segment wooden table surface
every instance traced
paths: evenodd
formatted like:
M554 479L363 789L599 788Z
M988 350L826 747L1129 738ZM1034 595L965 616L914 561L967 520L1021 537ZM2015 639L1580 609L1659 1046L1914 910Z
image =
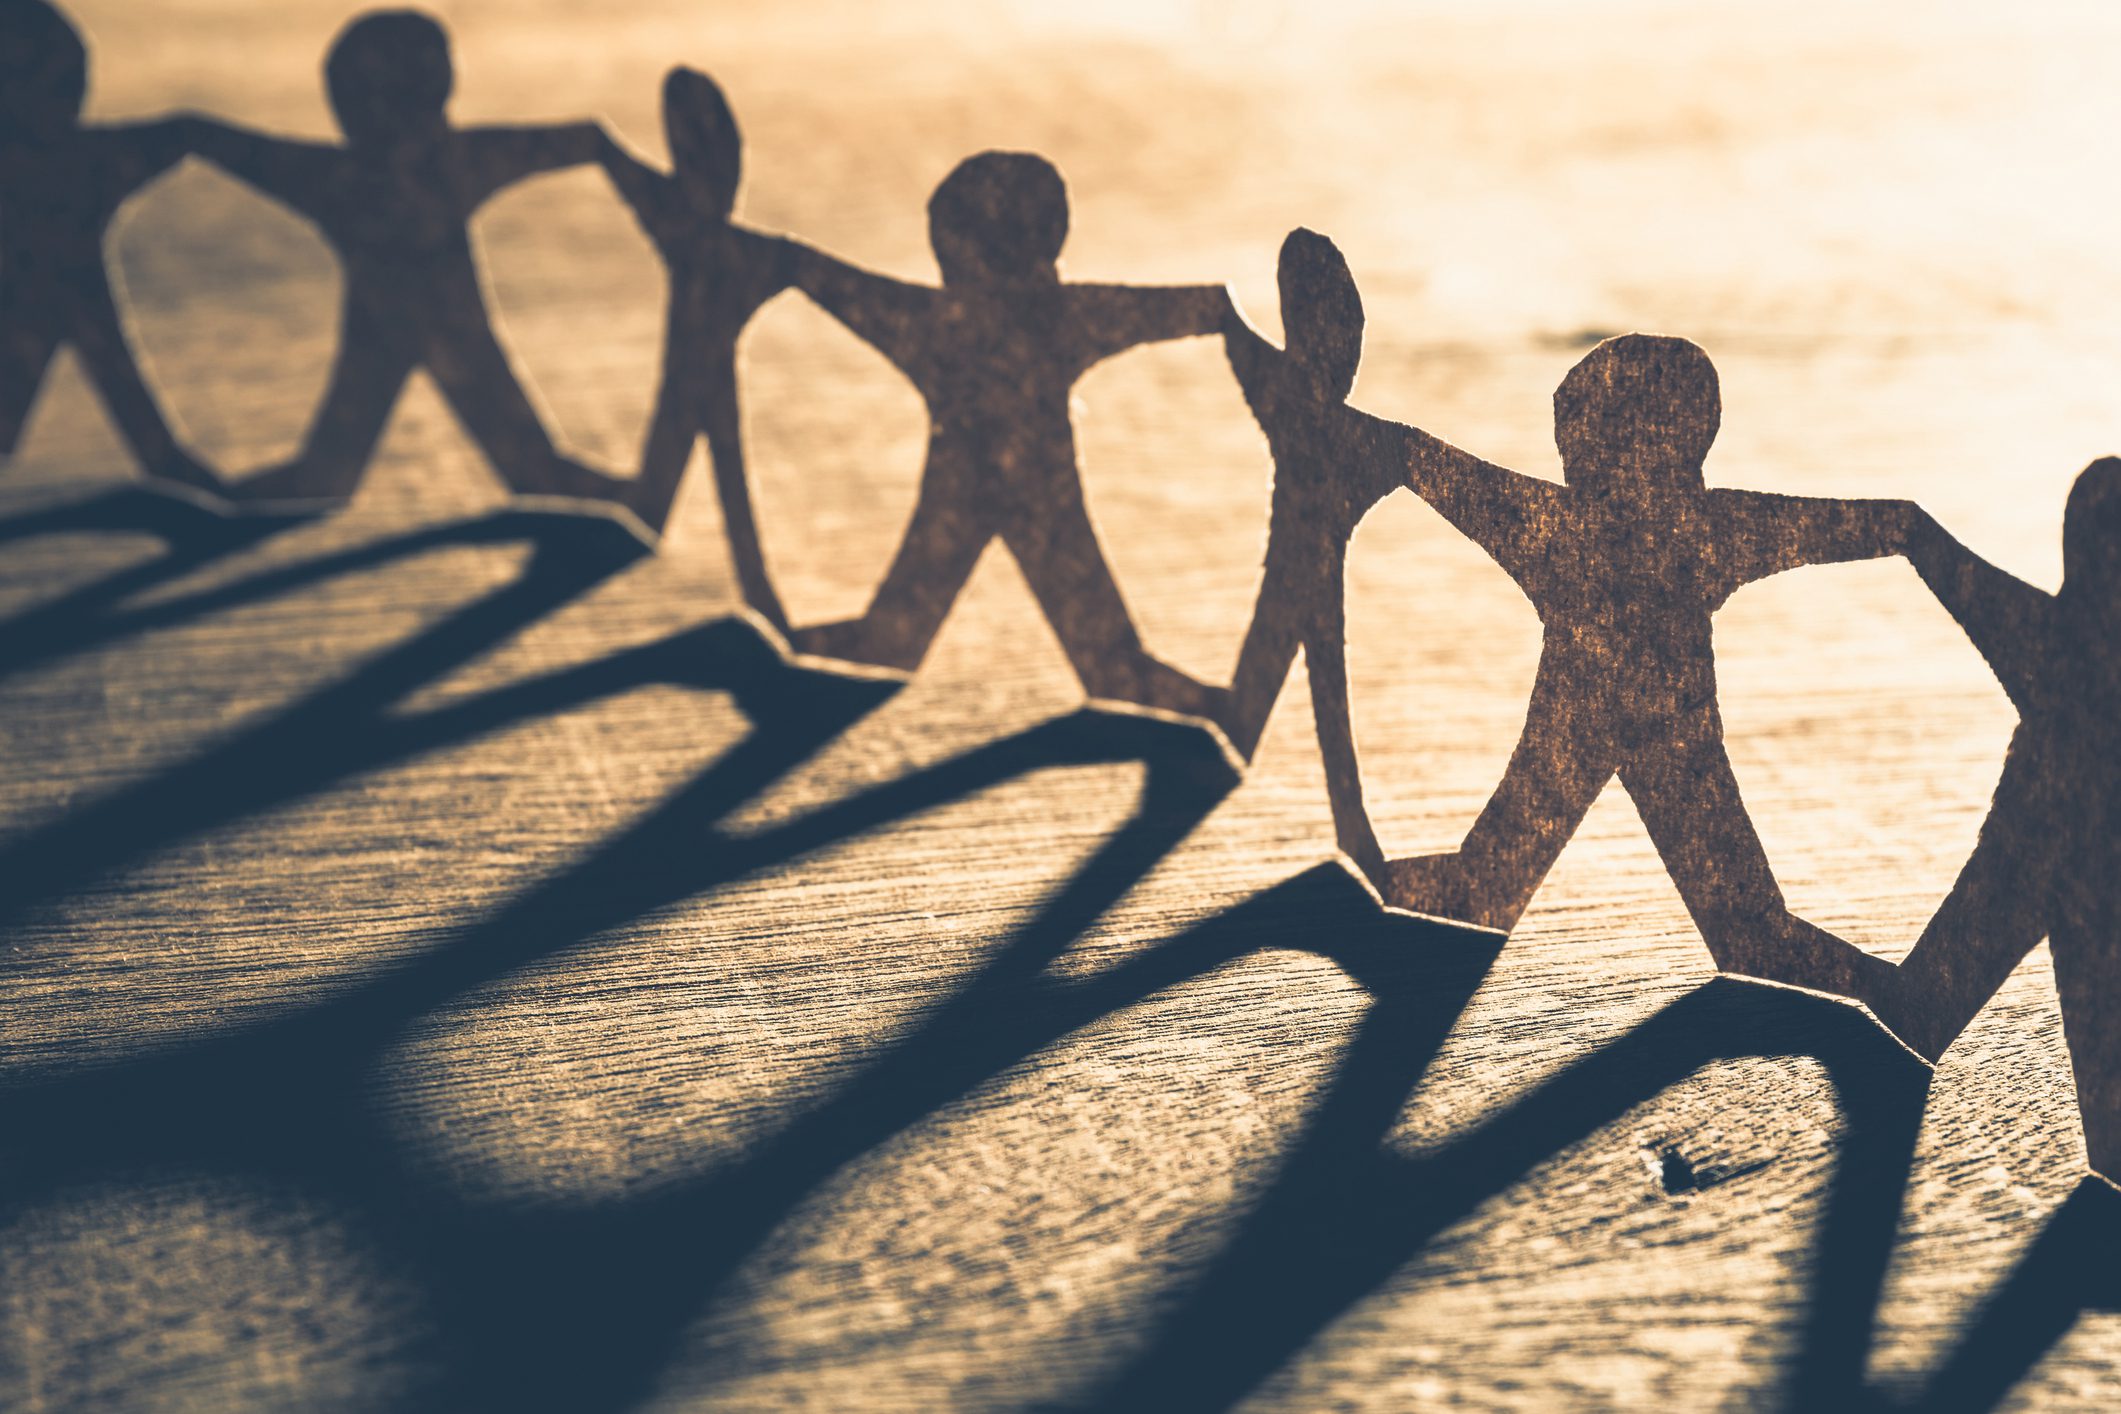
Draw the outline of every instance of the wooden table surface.
M1379 911L1335 862L1307 698L1293 681L1252 773L1233 790L1189 731L1090 717L1013 564L990 553L916 683L895 695L779 670L726 621L735 593L700 467L662 553L638 556L596 520L514 514L429 385L414 383L352 508L278 533L153 510L77 371L62 364L0 486L0 1401L8 1408L1205 1408L2114 1406L2121 1206L2089 1188L2044 946L1930 1076L1851 1009L1714 975L1624 793L1607 791L1506 947ZM959 157L985 146L1043 150L1070 176L1077 277L1230 282L1256 324L1276 332L1273 252L1293 224L1332 234L1363 284L1371 331L1357 402L1532 473L1557 476L1548 395L1602 332L1642 328L1694 337L1725 380L1717 484L1920 499L1973 547L2044 586L2059 580L2061 499L2078 468L2121 445L2119 13L2109 6L1360 4L935 4L451 3L462 121L599 116L658 154L657 80L681 60L721 78L748 133L745 218L907 277L927 278L924 196ZM1788 574L1742 592L1716 621L1732 757L1787 894L1811 918L1897 957L1941 898L1974 839L2013 719L1988 672L1902 562ZM1396 853L1454 845L1498 776L1522 718L1538 625L1501 572L1404 493L1361 528L1349 586L1356 723L1381 832ZM134 202L112 241L137 341L189 437L234 469L288 454L319 394L335 335L335 267L307 227L216 174L188 166ZM1267 457L1212 340L1126 354L1084 382L1078 424L1092 507L1149 644L1204 676L1226 675L1258 580ZM801 620L859 609L909 513L925 424L910 387L793 294L747 334L746 408L772 565ZM506 338L570 447L630 466L654 388L661 276L601 176L573 172L510 191L476 225ZM329 131L316 65L348 5L81 0L102 119L194 106L303 134Z

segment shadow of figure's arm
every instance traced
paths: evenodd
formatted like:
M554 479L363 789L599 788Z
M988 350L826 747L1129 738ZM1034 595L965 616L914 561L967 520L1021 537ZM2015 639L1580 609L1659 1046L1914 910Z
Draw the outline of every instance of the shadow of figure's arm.
M599 161L606 136L599 125L587 121L563 125L539 126L498 125L467 129L458 134L470 196L474 205L484 202L499 191L532 175Z
M1905 553L1914 530L1928 517L1915 503L1899 500L1804 497L1746 490L1720 489L1710 492L1713 551L1726 595L1753 581L1802 566L1857 561Z
M1906 548L1909 558L1923 580L1986 661L2012 703L2022 713L2028 709L2049 669L2048 657L2055 598L1988 562L1968 549L1933 521L1926 521Z
M333 172L344 150L336 145L284 138L216 118L194 116L186 120L185 132L193 153L323 226Z
M909 376L926 333L936 290L867 271L812 247L789 240L786 270L790 283Z
M1074 367L1085 368L1141 344L1222 333L1233 305L1226 285L1174 286L1133 286L1090 284L1064 285L1067 315L1065 336L1072 346L1068 351Z

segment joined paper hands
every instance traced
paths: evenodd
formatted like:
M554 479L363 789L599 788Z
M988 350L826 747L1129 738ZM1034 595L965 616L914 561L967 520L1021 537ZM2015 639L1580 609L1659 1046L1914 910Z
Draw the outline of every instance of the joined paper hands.
M314 513L353 496L408 376L425 368L499 477L518 494L603 506L653 536L667 524L695 442L705 438L742 597L792 656L896 677L914 672L989 542L1008 547L1091 699L1209 723L1249 763L1299 648L1303 649L1338 846L1387 906L1508 933L1606 782L1618 775L1721 970L1857 1000L1913 1050L1934 1061L2042 937L2050 937L2093 1170L2121 1180L2121 767L2121 461L2098 461L2080 476L2065 513L2065 586L2048 596L1971 555L1912 503L1794 497L1706 486L1702 466L1721 420L1717 376L1705 352L1682 339L1633 334L1600 343L1562 381L1554 400L1561 484L1510 471L1347 403L1363 348L1361 296L1333 242L1303 229L1289 235L1278 262L1285 347L1255 333L1222 286L1136 287L1067 282L1058 270L1070 214L1061 174L1034 154L986 152L960 163L928 202L938 286L896 281L734 222L742 139L724 95L704 74L677 68L663 86L670 172L644 165L594 125L454 128L445 114L454 74L446 31L413 11L374 12L342 31L324 67L344 143L297 142L193 115L128 126L83 125L88 52L68 20L41 0L0 0L0 454L12 454L56 349L69 342L149 479L235 510ZM1798 918L1787 907L1731 773L1717 702L1711 616L1739 587L1788 568L1905 554L1986 658L2022 717L1979 845L1908 959L1896 968ZM125 199L190 154L209 160L311 220L337 252L346 277L337 364L299 455L285 465L230 482L174 435L130 352L103 261L107 227ZM1496 561L1538 611L1544 640L1524 727L1501 782L1456 852L1391 860L1370 825L1350 719L1343 581L1350 536L1376 502L1407 486ZM1147 342L1216 334L1273 455L1274 483L1261 590L1228 685L1205 684L1147 651L1102 550L1085 501L1068 402L1073 385L1097 362ZM784 289L798 289L893 363L927 404L931 432L914 515L868 611L845 622L793 627L768 574L744 465L736 344L753 313ZM637 471L613 476L562 455L495 336L467 226L482 203L529 174L600 163L670 272L661 385Z

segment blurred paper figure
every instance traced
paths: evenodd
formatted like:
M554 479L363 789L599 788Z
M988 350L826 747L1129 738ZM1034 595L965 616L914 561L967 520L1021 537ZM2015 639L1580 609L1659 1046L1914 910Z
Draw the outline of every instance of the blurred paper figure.
M80 121L87 91L88 53L68 18L41 0L0 0L0 455L13 455L42 382L60 345L71 343L108 411L146 474L203 489L216 481L180 444L146 385L123 330L105 265L105 239L110 223L124 200L185 157L193 126L180 118L132 125L85 125Z
M473 213L499 190L529 175L596 160L602 139L595 125L454 129L445 114L454 79L448 37L437 21L412 11L387 11L360 16L334 41L325 68L329 98L347 142L341 145L288 140L220 123L202 124L200 153L314 222L342 260L345 282L340 349L324 402L296 459L232 486L228 494L247 503L299 506L340 503L356 489L403 386L414 370L424 367L503 482L519 493L626 503L627 485L561 456L494 336L467 230Z

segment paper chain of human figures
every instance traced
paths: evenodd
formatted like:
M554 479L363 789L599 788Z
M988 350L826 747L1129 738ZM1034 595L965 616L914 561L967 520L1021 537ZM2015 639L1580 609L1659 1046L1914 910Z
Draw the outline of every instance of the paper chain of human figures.
M449 40L438 22L412 12L370 13L342 31L324 71L344 143L296 142L189 115L129 126L83 126L87 51L68 21L40 0L0 1L0 453L11 454L55 347L69 341L148 474L236 506L317 508L352 495L405 380L424 367L501 477L518 493L601 502L661 530L698 437L705 436L744 599L797 657L900 673L915 670L986 545L998 536L1015 557L1090 698L1212 722L1249 761L1299 646L1304 650L1339 846L1389 906L1507 933L1607 780L1619 775L1721 970L1856 999L1910 1048L1934 1061L2042 937L2050 938L2092 1169L2121 1181L2121 756L2121 460L2098 460L2078 477L2064 515L2065 585L2049 595L1982 561L1909 502L1818 499L1705 487L1702 463L1720 423L1718 377L1703 350L1681 339L1633 334L1601 343L1567 374L1554 396L1562 485L1516 473L1348 405L1364 329L1358 289L1331 241L1298 229L1279 252L1284 348L1253 332L1221 286L1147 288L1065 282L1057 270L1069 214L1060 173L1036 155L984 152L958 165L927 204L940 286L890 280L730 219L740 173L740 133L718 87L699 72L673 70L662 92L672 171L648 168L593 125L452 128ZM1897 968L1798 918L1785 905L1724 753L1710 617L1739 586L1797 566L1905 554L1983 654L2021 715L1991 812L1950 895ZM344 262L343 334L329 389L299 456L229 485L173 436L129 353L104 268L104 232L123 199L190 153L213 162L312 220ZM1525 727L1503 780L1456 853L1386 859L1363 803L1344 677L1343 578L1348 538L1373 504L1407 485L1500 563L1536 607L1545 634ZM1263 582L1230 685L1208 686L1151 655L1139 639L1088 518L1069 421L1069 389L1094 363L1145 342L1216 333L1273 454L1274 486ZM849 621L792 630L767 575L747 490L738 418L735 344L752 313L785 287L800 289L898 367L927 402L932 430L916 510L869 611ZM492 333L466 225L482 202L529 173L599 161L668 265L670 297L661 389L637 476L608 477L558 453Z

